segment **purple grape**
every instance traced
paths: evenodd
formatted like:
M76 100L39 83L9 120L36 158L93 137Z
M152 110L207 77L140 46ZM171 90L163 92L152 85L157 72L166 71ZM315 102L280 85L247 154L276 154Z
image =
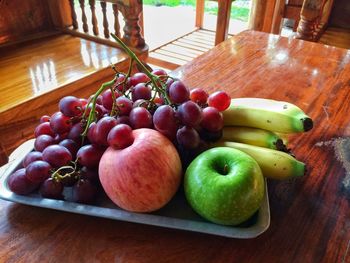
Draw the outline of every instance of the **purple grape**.
M26 177L26 170L27 169L23 168L18 170L13 173L8 177L7 182L9 189L16 194L23 195L27 195L33 192L38 186L38 184L31 181Z
M37 137L44 134L49 135L53 137L55 136L55 134L52 129L51 130L50 123L48 122L44 122L40 124L35 128L34 134L36 138Z
M52 178L47 178L41 185L39 191L42 197L46 198L55 199L63 199L63 194L62 194L64 187L62 183L57 181Z
M89 168L97 168L99 164L99 162L104 152L104 149L102 149L94 145L85 145L78 150L77 154L77 158L80 165L85 166Z
M48 135L43 134L43 135L38 136L35 140L34 145L34 149L37 151L41 152L47 147L50 145L54 144L55 142L54 138Z
M70 117L66 116L63 113L59 112L55 112L51 117L50 122L50 126L53 131L58 134L69 132L70 128L71 128L72 124L70 120Z
M100 145L104 146L108 146L107 137L111 129L117 125L117 120L113 117L112 117L109 116L101 118L97 123L94 131L94 136L95 136L94 140Z
M64 139L66 140L62 140L59 144L59 145L64 147L68 149L71 154L72 158L72 160L75 159L77 151L79 150L79 146L77 142L71 139Z
M69 150L63 146L55 144L56 145L51 145L46 148L43 152L43 160L47 162L52 166L55 168L58 168L67 165L71 160L72 162L72 156Z
M137 107L137 108L132 109L129 116L130 124L133 129L146 128L152 128L153 122L151 113L145 108L141 107Z
M201 122L202 118L202 112L201 108L197 104L192 101L186 101L185 103L181 104L178 108L177 115L182 124L187 126L196 127Z
M73 201L80 203L92 203L94 200L96 196L97 192L97 188L90 180L82 178L78 180L75 184L72 189L73 193L72 197Z
M194 128L186 126L183 127L177 131L177 135L176 136L178 143L187 149L192 149L197 148L200 142L200 138L198 133Z
M42 152L34 151L30 152L25 156L25 157L22 162L22 164L24 168L28 166L31 163L38 160L42 160Z
M155 129L157 130L169 138L169 139L174 140L176 136L176 132L178 128L178 123L174 109L171 106L167 105L163 105L159 107L158 107L153 116L153 121Z
M80 116L82 113L82 105L81 101L77 98L73 96L65 96L67 97L63 97L59 102L59 109L64 115L69 117Z
M51 176L51 171L50 171L52 168L50 164L48 162L39 160L31 163L26 167L26 177L31 181L35 183L41 183L45 180Z
M170 100L174 103L182 103L188 100L189 100L190 92L190 91L184 84L184 83L178 80L172 83L169 88L169 96Z
M140 83L138 84L132 88L132 100L135 101L141 99L147 100L151 99L152 95L151 90L151 88L144 83Z

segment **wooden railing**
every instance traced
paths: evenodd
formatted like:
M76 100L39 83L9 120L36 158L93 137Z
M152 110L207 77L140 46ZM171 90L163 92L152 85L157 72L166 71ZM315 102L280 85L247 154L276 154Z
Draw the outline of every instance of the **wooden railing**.
M75 35L108 45L115 46L119 45L111 38L110 33L113 33L123 39L124 43L137 53L142 53L148 50L148 48L142 35L143 20L142 17L142 0L68 0L60 1L60 0L56 2L56 7L60 5L59 21L66 20L60 28L64 32Z

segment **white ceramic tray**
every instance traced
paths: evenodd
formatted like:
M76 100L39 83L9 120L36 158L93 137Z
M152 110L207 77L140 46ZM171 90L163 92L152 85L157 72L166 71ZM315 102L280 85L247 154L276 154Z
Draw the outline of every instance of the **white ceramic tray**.
M246 239L256 237L264 232L268 229L270 222L270 214L267 189L265 181L265 196L260 209L250 220L239 226L225 226L211 223L203 219L192 210L187 203L181 189L169 203L163 208L153 213L136 213L128 212L119 208L110 201L107 196L101 195L94 205L90 205L80 204L70 201L69 192L65 192L66 201L42 198L37 192L27 196L23 196L12 193L8 188L7 183L8 176L16 170L21 167L22 160L27 153L33 150L34 141L30 140L19 147L16 150L11 156L8 164L0 168L0 198L10 201L28 205L93 216L144 224L209 234L234 238Z

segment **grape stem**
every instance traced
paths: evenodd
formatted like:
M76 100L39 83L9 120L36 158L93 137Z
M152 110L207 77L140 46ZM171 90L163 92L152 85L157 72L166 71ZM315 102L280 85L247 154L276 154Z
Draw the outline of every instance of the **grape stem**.
M91 109L90 111L84 132L82 133L82 137L84 137L87 135L88 129L90 125L95 119L96 118L95 113L96 102L98 97L107 87L112 86L116 79L116 76L113 80L103 83L99 89L94 95L92 101L93 102L90 102L89 103L87 108L89 107L90 103L93 103L92 104Z
M160 80L160 78L150 72L149 71L146 67L138 58L135 53L134 53L124 44L122 40L115 35L116 34L111 33L111 35L118 43L129 56L132 60L133 60L142 68L144 72L151 80L155 88L159 93L163 94L167 104L171 104L170 101L170 100L165 90L164 86ZM158 88L158 84L159 82L163 89Z

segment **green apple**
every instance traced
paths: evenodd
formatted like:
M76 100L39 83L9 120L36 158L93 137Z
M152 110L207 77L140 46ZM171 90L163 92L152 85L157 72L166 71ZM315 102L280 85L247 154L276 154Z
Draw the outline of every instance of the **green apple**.
M226 147L218 147L207 150L196 157L187 168L184 179L184 187L186 198L193 209L204 218L214 223L226 225L237 225L249 219L259 208L262 202L264 195L264 179L259 166L254 159L242 151Z

